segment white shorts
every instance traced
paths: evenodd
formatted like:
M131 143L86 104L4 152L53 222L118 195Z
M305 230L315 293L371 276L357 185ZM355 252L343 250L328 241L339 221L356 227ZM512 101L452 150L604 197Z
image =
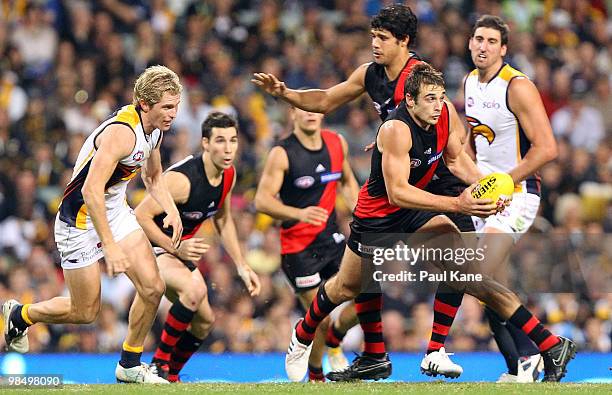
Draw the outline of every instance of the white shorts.
M88 266L99 260L103 257L102 245L98 235L94 228L83 230L71 226L60 220L58 214L55 221L55 239L57 247L61 257L61 265L63 269L75 269ZM133 232L141 229L131 208L127 206L121 212L112 219L109 223L112 234L115 241L120 241Z
M539 208L540 200L540 196L530 193L519 192L513 194L513 198L511 204L502 211L485 219L478 217L472 217L476 233L484 233L487 227L491 227L508 234L512 235L515 243L519 240L523 233L527 232L535 220Z

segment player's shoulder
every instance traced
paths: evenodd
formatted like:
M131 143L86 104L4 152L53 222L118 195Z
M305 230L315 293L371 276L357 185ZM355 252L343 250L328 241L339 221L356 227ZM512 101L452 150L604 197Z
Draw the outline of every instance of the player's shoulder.
M128 127L134 131L140 123L140 116L135 106L130 104L122 107L118 110L116 112L114 116L113 122L124 125Z
M504 64L498 75L499 78L509 83L510 82L517 77L521 79L528 79L527 75L525 74L519 70L513 67L508 64Z

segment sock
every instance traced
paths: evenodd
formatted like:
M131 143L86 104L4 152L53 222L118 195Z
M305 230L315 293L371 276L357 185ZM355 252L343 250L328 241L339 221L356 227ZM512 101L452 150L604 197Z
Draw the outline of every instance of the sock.
M179 301L176 301L169 310L159 344L153 357L153 362L163 362L167 363L170 361L172 350L181 336L186 330L193 318L195 312L188 309Z
M492 310L487 306L485 309L485 314L487 318L495 340L501 353L505 360L508 369L508 373L514 375L518 375L518 361L520 355L509 330L508 327L513 326L510 322L505 322Z
M323 382L325 381L325 377L323 373L322 367L315 367L309 364L308 363L309 381L318 381Z
M330 348L335 348L339 347L346 333L339 331L332 322L327 331L326 338L325 343L326 341L326 346Z
M33 324L28 314L28 310L31 304L25 304L23 305L18 305L10 314L10 320L16 328L17 327L21 332L27 328Z
M434 314L431 337L427 349L427 354L438 350L443 347L459 307L462 302L464 293L458 293L445 284L440 282L435 298L434 305Z
M121 354L121 358L119 362L120 365L125 368L130 368L135 367L140 365L140 361L144 346L134 347L129 345L124 341Z
M174 382L178 381L178 374L186 363L191 357L200 347L204 339L200 339L195 336L189 331L185 331L176 344L172 353L170 361L169 380Z
M296 334L298 339L302 344L309 345L313 341L316 330L321 321L331 313L338 305L331 302L325 291L324 284L322 284L319 288L316 295L311 304L304 318L296 327Z
M536 345L540 352L545 352L560 342L560 340L543 326L539 320L522 305L511 315L508 321L515 325L516 327L521 329Z
M521 356L530 356L539 354L539 351L532 340L520 329L508 322L506 326L513 340L520 357Z
M383 328L381 316L382 306L382 294L376 293L359 294L355 300L355 307L360 325L364 333L364 351L363 355L379 359L384 358L386 351L383 334Z

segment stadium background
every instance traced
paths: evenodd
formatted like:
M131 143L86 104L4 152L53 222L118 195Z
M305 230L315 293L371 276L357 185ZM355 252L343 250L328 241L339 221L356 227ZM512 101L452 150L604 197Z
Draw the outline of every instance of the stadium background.
M290 129L286 105L256 90L249 80L253 71L273 72L290 87L307 86L328 87L342 81L357 65L371 60L369 19L386 1L360 0L279 1L105 0L94 2L73 0L12 1L0 2L0 300L15 298L25 303L46 299L65 292L53 237L53 222L58 202L84 137L117 107L131 101L133 80L149 64L164 64L178 73L185 88L177 120L161 146L165 166L199 150L200 123L213 108L236 115L240 124L240 151L237 162L239 178L232 202L239 234L249 264L261 275L263 293L253 300L247 295L222 247L212 248L199 264L209 286L209 296L217 318L214 330L203 346L192 367L231 364L240 372L240 356L224 355L212 360L217 354L285 352L297 311L295 300L280 271L278 232L269 219L255 214L252 199L264 157L276 140ZM472 67L467 48L470 26L481 13L502 15L512 27L507 62L525 72L538 86L559 144L560 157L542 170L543 198L541 215L534 227L549 232L565 232L599 240L612 230L612 99L610 95L612 63L612 2L603 0L553 1L510 0L406 1L419 17L419 34L413 50L446 74L448 96L454 98L463 77ZM528 306L557 333L573 338L585 356L581 370L610 364L610 353L612 349L612 290L609 286L594 292L528 294ZM103 306L97 323L88 326L34 326L29 333L31 353L112 353L109 360L115 361L126 330L126 317L134 290L124 275L113 279L103 278ZM405 292L386 296L384 318L386 345L391 352L422 352L426 347L432 319L432 296ZM361 183L369 173L369 157L362 148L372 140L379 121L369 98L365 96L325 117L327 126L342 133L349 143L352 166ZM496 350L480 307L474 299L466 298L449 338L448 349L458 353ZM44 357L56 362L68 360L60 356L2 357L2 370L12 366L43 366ZM456 359L472 357L499 365L490 380L502 371L502 356L490 353L458 355ZM153 350L168 304L164 302L144 350ZM359 350L360 336L358 329L347 336L346 350ZM133 204L143 196L140 180L130 185L130 198ZM273 353L273 364L282 378L282 356ZM346 227L350 212L339 209L341 223ZM608 277L610 250L601 254ZM419 380L415 359L409 378ZM461 99L454 104L462 110Z

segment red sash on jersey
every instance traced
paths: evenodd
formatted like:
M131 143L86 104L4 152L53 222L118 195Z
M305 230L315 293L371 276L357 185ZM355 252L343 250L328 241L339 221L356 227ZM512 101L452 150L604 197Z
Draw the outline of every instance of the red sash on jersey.
M412 56L408 61L404 68L400 73L394 92L393 99L396 106L404 99L405 95L404 88L405 82L408 76L414 67L415 66L423 62L422 60L415 58L417 57Z
M222 194L217 207L218 210L222 209L224 201L232 186L235 174L235 169L232 165L231 167L223 171L223 185ZM188 234L182 235L181 240L191 239L197 232L201 226L204 221L202 221Z
M281 248L281 254L288 254L297 253L304 250L326 227L327 222L317 226L303 222L299 222L292 227L280 230ZM341 172L344 159L344 155L341 143L340 138L336 133L326 130L322 130L321 135L324 143L327 147L330 156L331 172ZM335 206L337 185L338 180L328 182L319 201L318 206L325 209L330 216L333 211Z
M440 117L436 125L437 143L437 150L436 155L441 153L445 150L448 141L450 120L449 119L449 112L446 104L444 104L441 112ZM424 189L431 180L434 174L441 159L441 156L440 159L436 160L422 178L416 182L415 186L420 189Z

